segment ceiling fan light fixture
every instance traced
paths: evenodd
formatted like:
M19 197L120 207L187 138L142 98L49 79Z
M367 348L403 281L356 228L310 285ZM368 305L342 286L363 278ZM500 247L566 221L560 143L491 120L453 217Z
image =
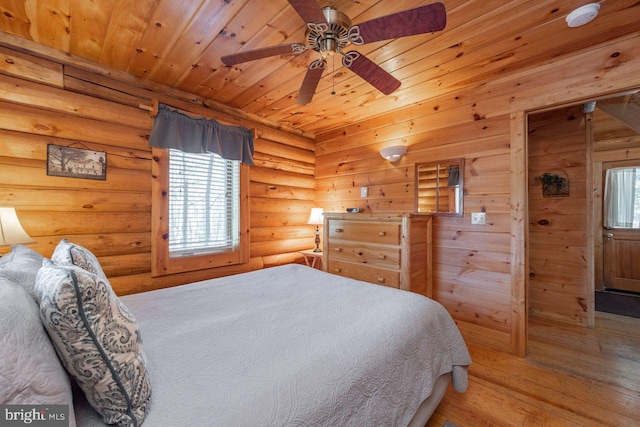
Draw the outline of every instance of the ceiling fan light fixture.
M351 25L350 19L343 13L329 6L322 8L322 12L326 19L326 22L320 23L308 23L305 38L307 46L311 49L320 53L323 58L334 54L347 46L349 42L347 35L348 30Z
M404 154L405 154L407 150L407 146L390 146L381 149L380 154L383 158L393 163L401 159Z
M320 50L321 55L326 58L328 56L330 56L336 53L338 46L337 42L335 39L331 38L326 38L322 40L321 40L319 44Z
M300 106L310 102L320 81L326 60L337 53L342 56L343 65L386 96L400 88L400 81L383 68L358 51L344 51L351 44L358 45L440 31L445 28L447 19L445 6L439 2L424 5L411 9L375 18L353 25L349 17L331 6L320 8L316 0L288 0L290 4L306 23L305 43L291 43L254 49L224 56L220 59L227 66L259 59L288 54L296 54L309 50L316 52L321 56L309 65L295 102Z
M597 17L600 6L598 3L591 3L586 5L579 7L571 12L566 18L567 25L571 28L582 26L592 21Z

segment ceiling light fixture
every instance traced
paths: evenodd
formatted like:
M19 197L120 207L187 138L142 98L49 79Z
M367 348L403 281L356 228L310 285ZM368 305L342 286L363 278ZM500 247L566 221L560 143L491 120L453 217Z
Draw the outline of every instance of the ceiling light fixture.
M566 18L567 25L571 28L578 27L586 24L594 20L598 14L600 7L599 3L592 3L579 7L571 12Z
M389 146L391 147L386 147L380 150L380 155L387 160L391 162L395 162L401 159L401 157L405 154L407 150L407 146Z

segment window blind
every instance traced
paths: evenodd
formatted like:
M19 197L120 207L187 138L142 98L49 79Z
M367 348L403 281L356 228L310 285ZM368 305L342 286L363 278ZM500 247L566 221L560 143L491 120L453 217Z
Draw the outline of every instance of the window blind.
M187 153L171 149L170 153L169 170L169 257L176 257L236 250L239 244L240 191L239 186L240 162L224 159L216 154Z

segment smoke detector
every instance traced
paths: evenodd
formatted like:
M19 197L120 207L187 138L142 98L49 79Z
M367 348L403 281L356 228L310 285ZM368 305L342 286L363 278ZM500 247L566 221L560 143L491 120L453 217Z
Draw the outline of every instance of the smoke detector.
M586 24L590 22L595 19L601 6L597 3L592 3L580 7L571 12L566 18L567 25L572 28L581 26Z

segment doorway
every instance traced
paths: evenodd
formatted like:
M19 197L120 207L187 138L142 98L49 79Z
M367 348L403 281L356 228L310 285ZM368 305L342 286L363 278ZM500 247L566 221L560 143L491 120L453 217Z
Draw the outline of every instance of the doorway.
M528 270L528 316L584 326L592 326L594 307L592 260L589 256L592 200L587 184L590 180L591 169L590 165L591 151L588 116L582 105L575 105L528 115L528 239L529 243Z
M640 189L640 98L635 93L529 114L528 119L527 149L528 177L528 260L527 313L531 316L590 327L594 327L596 302L601 306L602 294L595 292L605 291L608 295L622 291L634 295L632 306L640 302ZM551 179L555 192L546 191L545 181ZM604 189L609 181L607 195Z
M593 214L594 218L593 233L594 237L595 281L595 301L598 311L602 311L627 316L640 317L640 228L640 212L636 212L640 207L640 177L640 97L637 92L630 92L623 95L596 102L596 107L593 114L594 129L593 136L593 157L595 200Z

